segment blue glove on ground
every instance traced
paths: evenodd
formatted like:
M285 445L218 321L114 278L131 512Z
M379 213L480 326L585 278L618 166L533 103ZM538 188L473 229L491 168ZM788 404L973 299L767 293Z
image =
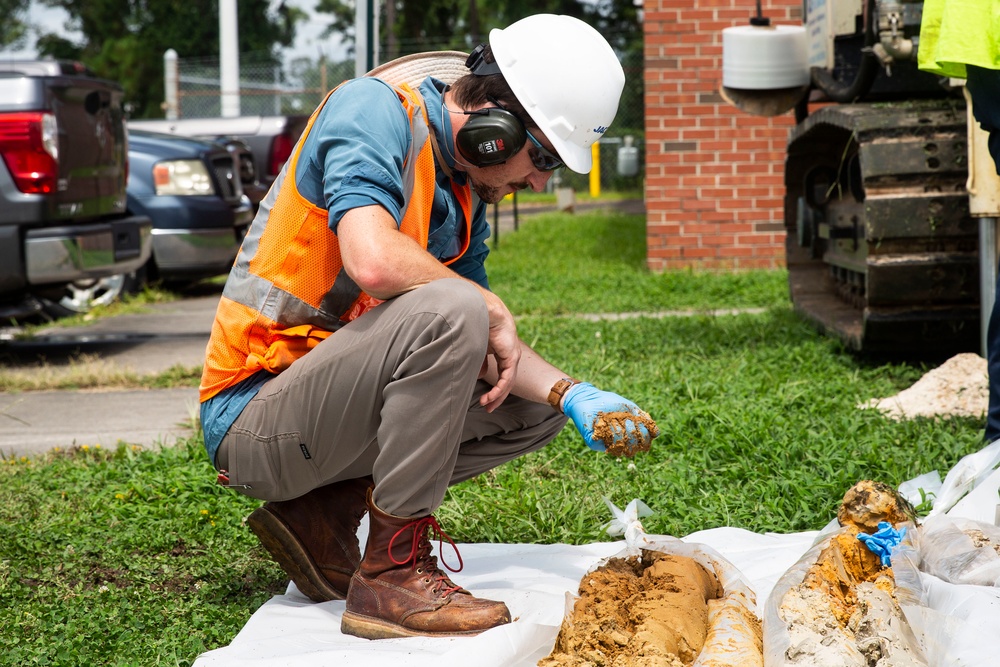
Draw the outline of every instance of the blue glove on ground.
M634 403L615 393L600 390L588 383L581 383L570 388L563 400L563 410L570 418L588 446L595 451L605 451L608 446L615 445L612 451L623 449L627 453L647 450L652 439L658 435L658 430L647 413L643 411ZM599 416L611 415L615 413L627 413L634 415L636 419L615 420L611 423L608 436L612 441L606 442L595 435L595 426Z
M870 535L865 533L858 533L856 537L866 545L868 549L880 557L881 562L884 567L891 567L891 551L893 547L899 545L907 532L905 527L899 530L895 529L889 522L881 521L878 525L878 530L874 533Z

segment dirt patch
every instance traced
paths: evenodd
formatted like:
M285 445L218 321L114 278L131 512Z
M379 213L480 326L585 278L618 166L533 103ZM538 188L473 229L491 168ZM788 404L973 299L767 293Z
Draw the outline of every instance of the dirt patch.
M639 425L645 426L650 436L650 441L659 435L658 427L649 415L640 411L639 415L627 411L598 413L594 426L594 436L605 444L606 450L609 455L617 457L622 456L630 458L640 451L649 451L649 441L643 442L631 442L628 436L627 421Z
M692 558L643 549L641 557L613 558L583 577L572 612L563 622L552 653L538 663L539 667L581 667L590 666L623 667L688 667L698 657L709 635L709 603L722 597L723 591L717 577ZM742 618L742 622L749 623L751 619Z
M989 392L986 360L975 353L964 353L952 357L943 364L927 373L911 387L894 396L878 399L872 399L857 406L863 409L876 409L893 419L899 420L920 417L940 417L955 416L981 418L987 413Z

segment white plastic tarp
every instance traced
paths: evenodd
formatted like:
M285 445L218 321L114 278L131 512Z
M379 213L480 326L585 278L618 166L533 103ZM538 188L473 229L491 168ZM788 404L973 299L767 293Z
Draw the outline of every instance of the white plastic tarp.
M576 594L581 577L604 559L625 549L625 540L584 545L459 544L465 568L453 578L477 596L504 601L511 610L513 622L471 638L428 639L414 638L371 641L341 634L340 623L345 604L342 600L313 604L290 583L285 595L276 596L259 608L229 646L208 652L199 657L194 667L224 666L271 667L293 665L300 667L335 665L376 666L391 664L410 667L460 664L503 667L533 666L550 652L567 608L567 594ZM761 601L783 572L812 544L817 532L762 535L735 528L717 528L688 535L683 541L708 544L741 570Z
M459 544L465 568L453 579L477 596L504 601L511 610L513 622L471 638L412 638L371 641L341 634L340 623L345 604L342 600L313 604L290 583L287 591L261 606L228 646L201 654L194 667L276 667L280 666L315 667L336 665L422 667L461 664L483 667L531 667L550 653L567 608L567 596L576 594L581 577L604 559L624 550L625 540L583 545ZM738 569L756 594L758 608L762 608L776 581L811 547L820 531L785 534L759 534L736 528L720 527L694 533L681 539L710 546ZM949 507L935 506L938 512L992 523L997 509L1000 472L991 472L997 463L988 447L982 454L966 457L935 492ZM1000 608L987 619L978 618L976 625L992 623L991 627L1000 627ZM363 545L368 531L364 521L359 536ZM455 558L446 549L445 557L450 564ZM924 594L924 605L934 602L928 594ZM977 480L969 493L969 479ZM926 489L925 483L907 485Z

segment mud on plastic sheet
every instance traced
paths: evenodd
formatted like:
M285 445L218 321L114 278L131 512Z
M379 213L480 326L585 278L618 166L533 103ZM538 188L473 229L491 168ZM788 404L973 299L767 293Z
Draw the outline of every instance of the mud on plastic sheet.
M885 485L862 481L848 492L837 518L818 537L816 543L782 576L769 595L764 610L765 666L858 667L972 666L997 664L1000 641L995 629L1000 626L1000 528L958 515L962 506L954 501L979 484L995 464L995 443L962 460L949 473L938 500L953 508L955 515L939 513L914 522L901 515L891 503L872 502L876 495L856 493L864 485L884 492ZM901 543L891 549L891 567L882 567L879 558L862 546L857 538L859 531L870 533L870 526L857 523L858 517L869 516L908 529ZM992 499L979 504L996 505L996 486L992 486ZM966 511L981 514L981 507L968 507Z
M902 610L929 663L937 667L995 665L1000 651L1000 637L996 630L1000 623L1000 528L970 519L941 515L927 518L913 539L906 541L892 556Z
M625 533L627 548L601 561L582 577L578 595L567 595L567 611L551 654L537 664L541 667L563 667L599 664L617 667L649 664L704 667L735 665L750 667L763 664L761 624L754 611L756 604L753 591L737 568L705 544L687 543L673 537L644 535L637 517L647 510L637 499L622 511L607 502L615 517L608 527L611 534Z
M764 664L768 667L807 665L811 667L915 667L927 664L896 600L896 586L891 568L882 568L878 556L868 550L857 538L857 530L854 526L840 527L833 523L820 536L816 544L778 580L764 607Z

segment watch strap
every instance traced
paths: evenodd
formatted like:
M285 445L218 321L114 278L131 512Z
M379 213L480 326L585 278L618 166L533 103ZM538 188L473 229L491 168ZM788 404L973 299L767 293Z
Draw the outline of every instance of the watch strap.
M549 392L547 400L550 405L559 412L562 412L560 404L562 398L570 387L580 383L575 379L566 377L557 381L552 387Z

